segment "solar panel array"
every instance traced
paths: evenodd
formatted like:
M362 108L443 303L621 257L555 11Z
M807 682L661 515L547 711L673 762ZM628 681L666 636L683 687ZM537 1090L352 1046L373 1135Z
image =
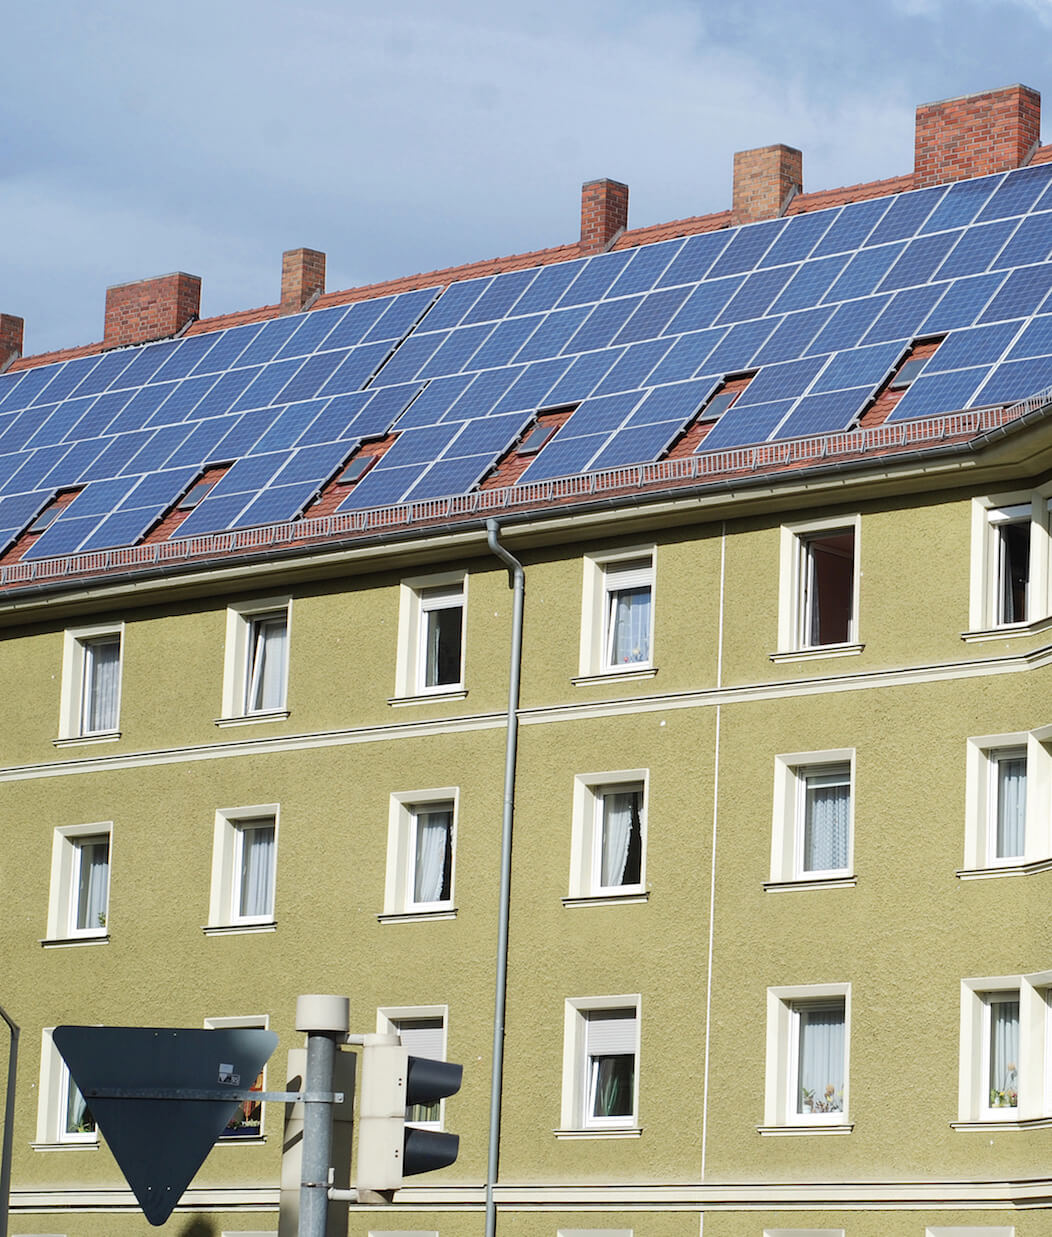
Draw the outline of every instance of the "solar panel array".
M573 413L524 469L522 483L657 459L669 448L729 374L756 374L701 441L702 452L851 428L918 337L947 336L889 416L904 419L1020 400L1052 384L1052 164L820 211L371 300L0 375L0 548L6 547L63 488L81 490L27 552L29 558L129 545L143 536L211 464L232 466L172 535L182 537L289 520L298 516L364 441L397 433L396 441L348 493L339 511L466 492L481 481L543 410L573 405Z

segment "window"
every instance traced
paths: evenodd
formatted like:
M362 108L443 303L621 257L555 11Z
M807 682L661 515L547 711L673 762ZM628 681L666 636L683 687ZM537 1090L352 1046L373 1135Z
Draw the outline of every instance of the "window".
M74 740L118 737L123 627L101 626L68 630L65 634L63 661L63 685L60 715L59 740Z
M633 770L617 773L580 775L575 780L575 791L572 841L569 903L629 895L634 900L645 894L644 872L645 858L647 770Z
M402 793L391 796L385 908L381 918L438 914L445 916L455 912L453 900L456 817L456 788L445 788L440 790Z
M963 980L962 985L961 1053L959 1126L1019 1123L1047 1118L1052 1112L1052 1018L1050 1014L1051 971L1034 974Z
M54 830L51 881L47 934L50 941L105 939L108 933L111 823L62 827Z
M384 1008L378 1011L377 1029L380 1034L398 1034L404 1047L414 1056L434 1060L446 1060L447 1010L445 1006ZM441 1129L443 1120L443 1100L431 1104L410 1106L406 1112L406 1123L425 1128Z
M269 720L278 715L287 715L288 652L291 604L287 597L231 606L228 611L223 709L223 721Z
M785 651L827 650L831 647L853 645L857 641L859 574L858 556L859 520L855 517L840 524L814 522L782 527L779 645ZM859 649L852 647L841 651L853 652Z
M276 859L278 822L276 805L220 810L216 816L209 929L249 930L255 927L271 927L274 920Z
M639 1032L639 996L626 997L573 999L566 1002L566 1036L564 1059L563 1133L601 1134L605 1131L637 1132Z
M779 755L775 761L774 819L770 884L840 880L851 877L853 865L853 748L825 752Z
M1052 801L1052 754L1047 746L1048 730L1047 726L1034 731L969 739L967 758L965 856L960 876L1025 873L1052 855Z
M888 386L890 390L903 390L909 387L917 379L927 363L928 357L919 358L915 357L905 360Z
M580 678L612 674L652 673L653 643L654 549L633 550L601 558L586 557L585 562L580 669Z
M767 1081L764 1131L783 1128L834 1127L839 1131L848 1132L848 1049L850 994L848 985L830 984L793 988L768 989Z
M467 580L462 572L403 581L401 588L399 623L399 652L396 670L396 694L391 703L417 699L422 696L464 694L464 663L466 596Z
M219 1137L222 1142L243 1142L247 1139L263 1138L263 1116L264 1106L262 1100L248 1100L242 1102L237 1111ZM234 1028L267 1029L269 1024L268 1015L245 1017L223 1017L205 1018L204 1023L205 1029L223 1029ZM265 1092L265 1065L248 1090L254 1092Z
M973 504L970 628L973 639L986 630L1021 625L1046 617L1049 613L1049 568L1050 546L1048 497L1039 492L976 500Z
M52 1039L53 1028L45 1028L42 1037L41 1062L36 1146L48 1146L58 1144L97 1146L98 1136L95 1122L90 1110L70 1074Z

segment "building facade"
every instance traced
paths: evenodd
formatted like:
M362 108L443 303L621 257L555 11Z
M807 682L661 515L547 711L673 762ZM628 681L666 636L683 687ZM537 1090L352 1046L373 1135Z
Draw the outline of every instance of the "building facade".
M126 444L92 400L150 385L84 388L96 365L170 364L185 342L352 306L384 305L432 288L433 313L469 282L621 252L639 260L676 237L750 238L773 220L832 219L856 201L906 213L926 190L929 212L969 199L969 219L914 231L926 288L952 295L938 264L960 249L954 279L1007 279L1042 291L1013 315L918 321L868 382L858 408L839 429L703 446L727 424L704 410L766 378L763 364L726 364L655 458L566 469L528 485L535 428L555 438L584 400L540 399L480 482L381 504L346 505L360 479L377 476L411 420L343 440L294 518L178 530L252 453L212 444L179 470L177 501L135 506L108 474L0 491L0 524L13 529L0 562L0 799L4 824L3 1004L21 1026L10 1233L127 1236L146 1225L49 1037L55 1025L266 1026L281 1038L259 1086L284 1088L298 993L347 993L353 1032L397 1031L416 1053L464 1063L463 1090L412 1119L462 1136L455 1165L408 1182L389 1205L331 1204L334 1233L533 1237L1039 1237L1049 1231L1052 1130L1052 710L1048 707L1052 624L1052 431L1040 345L1052 272L1052 212L1038 211L1052 149L1039 146L1036 92L1016 87L919 109L915 173L853 190L802 194L799 152L776 146L738 156L731 212L627 232L627 189L607 180L584 186L581 244L352 293L324 293L324 256L303 249L286 254L281 304L223 321L194 321L194 278L182 274L110 291L105 343L59 356L19 358L17 320L2 318L11 361L0 384L0 455L54 450L53 469L82 441L130 454L164 431L142 420ZM166 1226L185 1237L294 1232L295 1193L281 1105L245 1103ZM505 770L514 755L505 994L499 983ZM81 366L59 396L16 407L18 384ZM897 419L923 365L951 394ZM145 530L107 544L103 523L149 509ZM417 346L424 306L381 362L395 366ZM858 338L831 363L861 366L883 341ZM492 1076L495 1010L504 1009L503 1069ZM499 1094L497 1175L489 1175L493 1089ZM524 602L519 630L508 556L522 567ZM337 1185L356 1180L342 1125ZM1024 204L980 217L1004 185ZM65 434L52 442L35 436L63 409ZM968 390L942 379L987 365ZM1026 250L998 267L992 240ZM449 377L434 369L408 409ZM826 286L867 262L844 256ZM907 241L889 238L884 280ZM772 401L740 402L762 422ZM808 365L806 350L771 365Z

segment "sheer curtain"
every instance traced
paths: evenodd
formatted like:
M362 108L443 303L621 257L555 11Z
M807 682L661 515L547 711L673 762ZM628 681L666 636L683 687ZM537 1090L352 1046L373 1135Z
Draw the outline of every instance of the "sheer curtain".
M1027 763L1025 753L997 759L997 799L996 858L1014 858L1023 856L1025 848L1025 829L1027 774Z
M284 688L286 673L287 639L287 616L281 615L254 620L251 629L250 670L248 689L247 712L256 712L282 708L284 704Z
M599 882L600 888L609 888L638 884L640 879L640 793L635 790L620 792L608 792L601 795L602 829Z
M109 859L109 842L107 838L85 839L78 844L79 874L77 913L77 929L90 931L105 928L108 899Z
M797 1092L797 1112L803 1114L843 1112L844 1068L844 1031L845 1013L843 1003L832 1005L804 1005L795 1010L798 1021L799 1047Z
M239 826L241 849L240 898L240 916L244 918L270 916L273 912L272 894L275 835L275 827L272 820L258 823L246 823Z
M448 809L424 810L415 812L415 847L413 893L413 903L435 903L448 900L450 895L449 874L449 860L452 816Z
M82 729L88 732L99 732L117 729L120 653L120 638L107 639L89 642L84 649L84 680Z
M989 1005L990 1031L990 1107L1016 1107L1018 1097L1019 1019L1019 998L990 1000Z
M610 664L615 665L649 661L651 590L649 585L615 590L610 595L611 617Z
M803 871L808 872L845 870L848 865L850 802L849 768L837 769L805 776L805 813L803 847Z
M67 1098L65 1132L69 1134L82 1134L93 1133L95 1129L95 1122L83 1096L73 1080L69 1075L67 1070L65 1075L67 1087Z

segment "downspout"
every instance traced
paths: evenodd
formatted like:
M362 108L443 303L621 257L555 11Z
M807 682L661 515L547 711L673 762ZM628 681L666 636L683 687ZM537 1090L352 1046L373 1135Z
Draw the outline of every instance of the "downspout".
M20 1029L0 1005L0 1016L7 1025L10 1032L10 1046L4 1114L4 1126L2 1144L0 1155L0 1237L7 1237L11 1178L12 1147L17 1067L18 1044Z
M521 663L525 573L522 566L499 542L499 522L489 518L486 523L488 545L493 554L506 564L509 570L509 586L514 590L507 721L501 848L497 960L494 1013L487 1171L485 1195L485 1237L496 1237L496 1210L493 1193L498 1174L504 1047L504 1026L506 1005L512 838Z

